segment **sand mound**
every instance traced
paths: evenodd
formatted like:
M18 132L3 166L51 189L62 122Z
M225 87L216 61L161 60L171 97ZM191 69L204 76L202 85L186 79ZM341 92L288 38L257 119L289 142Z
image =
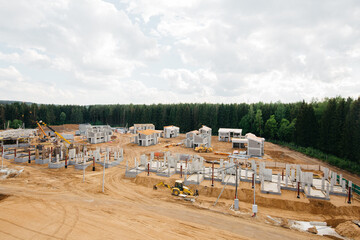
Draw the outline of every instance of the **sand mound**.
M360 227L359 227L351 221L346 221L346 222L339 224L335 229L337 233L343 236L357 240L359 240L360 238Z

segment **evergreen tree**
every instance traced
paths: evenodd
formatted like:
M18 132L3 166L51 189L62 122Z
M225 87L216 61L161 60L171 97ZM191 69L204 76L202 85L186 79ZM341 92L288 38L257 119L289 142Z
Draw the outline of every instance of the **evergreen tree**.
M263 125L262 112L259 108L256 113L255 118L254 124L256 131L256 135L258 136L262 136L263 132Z
M271 115L269 119L267 120L265 124L264 131L265 137L272 139L275 139L277 135L277 122L275 118L275 115Z

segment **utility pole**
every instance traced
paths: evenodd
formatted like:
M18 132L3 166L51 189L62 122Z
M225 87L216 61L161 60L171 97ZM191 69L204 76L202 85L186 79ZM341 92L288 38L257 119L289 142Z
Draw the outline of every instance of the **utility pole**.
M257 206L255 202L255 176L253 172L253 186L254 192L253 190L254 196L254 202L252 208L253 213L252 217L255 217L257 213Z
M212 182L211 186L214 187L214 161L212 161Z
M102 191L104 194L104 190L105 178L105 163L106 165L105 161L106 157L104 155L104 159L103 174L103 178Z
M236 212L239 208L239 202L237 193L238 185L238 166L236 163L235 172L235 195L234 206L234 210L236 210Z

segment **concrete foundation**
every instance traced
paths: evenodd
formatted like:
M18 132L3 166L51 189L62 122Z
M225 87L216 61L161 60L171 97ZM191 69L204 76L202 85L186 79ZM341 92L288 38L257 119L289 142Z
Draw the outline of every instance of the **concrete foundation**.
M164 169L158 172L157 173L158 176L162 176L169 177L175 174L175 168L170 168L170 170L167 168Z
M86 164L82 163L77 163L79 164L74 164L75 169L79 170L83 170L87 168L87 167L91 165L91 163L84 163Z
M305 187L304 192L307 198L317 199L324 200L330 200L330 198L326 196L326 193L320 190L318 190L314 188L310 187L311 188Z
M131 168L133 169L126 170L125 175L125 177L131 178L135 178L138 174L142 173L144 170L140 170L136 168Z
M48 163L48 168L52 169L56 169L60 168L65 167L65 162L52 162Z
M201 174L193 174L188 177L188 178L184 180L184 184L187 185L194 184L198 185L204 180L204 176Z
M45 158L47 159L35 159L35 163L38 164L48 164L49 162L49 158Z
M263 184L265 185L261 186L261 193L270 194L281 195L281 189L279 192L278 185L277 183L269 182L264 182Z

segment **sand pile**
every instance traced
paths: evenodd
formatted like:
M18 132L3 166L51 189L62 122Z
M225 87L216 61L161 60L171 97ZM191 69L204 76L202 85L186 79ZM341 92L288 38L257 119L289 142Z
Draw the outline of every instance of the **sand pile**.
M357 240L360 240L360 227L351 221L347 221L345 222L340 224L335 228L336 232L345 237Z

